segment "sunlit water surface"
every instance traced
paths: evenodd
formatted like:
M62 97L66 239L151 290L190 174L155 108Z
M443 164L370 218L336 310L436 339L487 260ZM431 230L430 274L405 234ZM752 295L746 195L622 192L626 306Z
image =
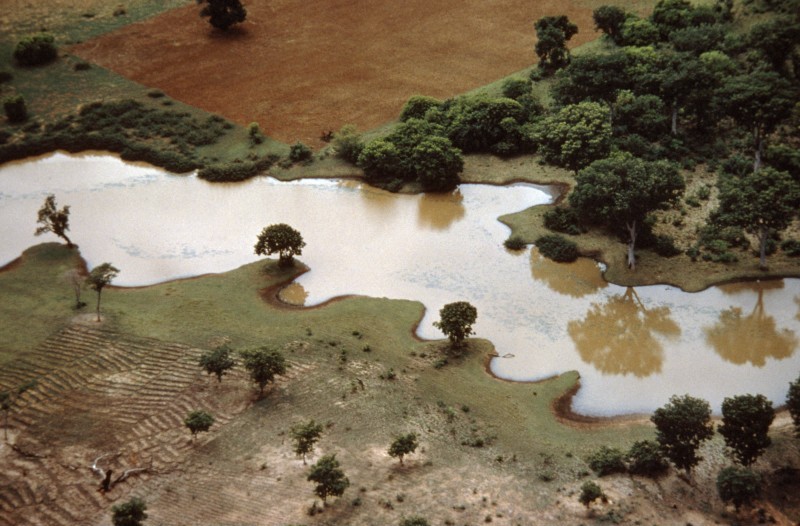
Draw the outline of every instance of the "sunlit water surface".
M666 286L627 288L605 284L595 263L585 260L563 266L540 257L535 249L514 253L502 247L509 231L496 217L550 201L550 189L532 185L492 186L463 184L455 194L411 196L389 194L353 182L313 180L286 184L264 177L237 184L210 184L191 176L173 176L147 166L126 164L111 156L71 157L55 153L42 159L0 167L0 265L12 260L33 243L56 240L51 234L35 238L36 214L46 195L54 192L59 206L70 204L70 235L91 267L107 260L122 270L115 285L143 285L211 272L222 272L259 259L252 253L257 234L270 223L285 222L300 230L307 244L301 259L312 269L288 289L286 298L312 305L346 293L419 300L428 308L418 332L424 338L442 338L432 324L443 304L464 299L478 308L477 336L492 340L500 356L491 363L495 375L514 380L537 380L570 370L580 371L582 387L572 403L575 411L596 416L650 411L664 404L672 394L688 393L707 399L717 411L724 396L759 392L781 405L789 383L799 375L800 279L733 285L691 294Z

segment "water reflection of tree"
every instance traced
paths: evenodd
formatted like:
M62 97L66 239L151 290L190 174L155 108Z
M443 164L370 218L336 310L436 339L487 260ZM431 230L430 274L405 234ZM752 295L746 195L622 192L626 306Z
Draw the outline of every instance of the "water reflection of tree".
M625 375L630 374L642 378L661 371L663 360L663 347L654 335L658 334L668 337L680 336L681 329L670 317L670 309L665 306L647 309L643 304L633 288L629 287L624 293L610 297L605 306L594 302L583 321L574 320L568 323L568 331L583 361L592 365L603 374Z
M559 263L542 256L534 246L531 250L531 257L530 261L532 278L543 282L552 290L564 295L579 298L597 291L607 286L607 282L603 278L599 268L594 261L586 258L580 258L572 263Z
M767 358L782 359L790 357L799 343L793 331L787 329L777 330L774 318L765 312L763 294L764 288L775 288L773 284L765 284L761 282L755 286L758 293L758 298L752 313L745 315L740 307L732 307L721 312L717 324L704 328L707 341L723 359L738 365L749 363L758 367L764 367Z
M423 193L418 202L418 224L422 227L426 227L438 230L445 230L465 215L465 209L463 203L463 195L457 190L451 193Z

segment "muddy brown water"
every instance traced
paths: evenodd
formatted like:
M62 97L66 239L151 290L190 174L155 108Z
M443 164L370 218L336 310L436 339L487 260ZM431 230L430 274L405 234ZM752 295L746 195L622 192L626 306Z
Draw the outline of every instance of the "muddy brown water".
M717 411L724 397L746 393L763 393L777 405L783 404L789 383L800 375L800 279L726 285L691 294L669 286L626 288L605 283L600 266L588 259L564 266L542 258L534 248L512 253L502 246L509 230L495 218L552 200L551 188L524 184L505 186L463 185L453 194L412 196L390 194L350 181L308 180L286 184L264 177L237 184L209 184L191 175L175 176L147 166L126 164L111 156L70 156L56 154L0 168L0 264L8 263L33 244L57 239L52 234L34 237L36 213L48 192L55 194L59 205L71 205L70 232L90 267L108 260L122 270L115 285L143 285L211 272L222 272L259 259L252 251L256 236L265 225L285 221L301 231L307 244L300 259L311 268L283 293L286 301L310 306L345 293L419 300L428 308L418 332L424 338L442 337L432 324L443 304L464 299L478 307L476 335L493 341L500 356L491 362L492 373L507 379L530 382L574 369L581 373L581 388L573 401L573 409L587 415L611 415L651 411L667 402L670 395L687 393L709 400Z

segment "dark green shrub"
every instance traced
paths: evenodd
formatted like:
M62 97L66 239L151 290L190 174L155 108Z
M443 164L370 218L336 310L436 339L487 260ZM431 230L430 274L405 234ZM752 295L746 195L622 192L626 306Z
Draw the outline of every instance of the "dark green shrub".
M624 455L620 450L606 446L601 446L601 448L588 457L587 461L591 469L600 476L603 476L616 473L623 473L627 470L624 461Z
M780 246L782 251L786 253L789 257L800 257L800 240L788 239L783 241Z
M519 100L522 96L531 94L532 82L530 79L518 78L512 78L504 81L501 88L503 96L510 99Z
M670 236L661 234L655 236L653 247L653 250L660 256L668 258L676 256L683 252L675 246L674 241Z
M291 146L289 155L289 159L293 162L300 162L305 163L311 161L313 153L311 149L307 146L301 142L297 142Z
M544 221L544 226L550 230L573 235L577 235L581 233L579 226L579 219L578 215L573 209L565 207L556 207L546 211L543 217Z
M428 111L433 108L438 108L442 103L442 101L432 97L420 95L414 95L407 101L400 114L399 121L404 122L410 119L425 119Z
M42 33L26 37L19 41L16 46L13 53L14 59L22 66L33 66L45 64L54 60L57 58L57 52L54 36L46 33Z
M581 492L579 496L579 501L588 508L595 500L601 499L605 500L606 498L604 493L598 484L592 481L585 481L581 487Z
M446 127L448 136L454 145L466 153L490 151L492 145L507 139L507 132L501 124L505 118L511 118L518 122L524 121L522 104L512 99L506 98L492 99L486 96L472 96L470 97L461 97L450 102L447 111L448 123Z
M524 249L526 245L524 241L521 237L517 236L512 236L505 240L504 245L507 249L514 250L520 250Z
M550 234L538 238L535 242L535 244L543 256L558 262L571 262L576 260L579 255L577 244L570 240L556 234Z
M372 182L383 181L388 181L395 178L399 172L399 153L397 147L391 142L383 138L379 138L371 141L364 146L358 158L357 163L359 167L363 170L368 181Z
M147 91L147 96L154 99L157 99L165 97L165 93L163 91L156 89L155 89Z
M651 477L656 477L665 473L668 469L669 465L662 453L659 445L655 441L647 440L635 442L627 454L628 469L631 474L641 475Z
M20 123L26 121L28 117L27 107L24 98L20 95L16 95L5 98L3 102L4 111L9 122L14 123Z
M246 180L254 176L258 173L259 169L257 164L249 161L240 161L203 167L198 172L198 177L205 180L213 182L233 182Z
M719 472L716 483L719 496L723 502L735 504L734 505L737 510L743 505L749 505L759 496L761 488L761 480L758 474L746 468L738 467L726 467Z
M334 134L332 141L337 156L355 165L364 147L361 137L354 125L346 124L339 131Z
M90 63L83 61L81 61L74 64L73 69L76 71L86 71L92 68Z

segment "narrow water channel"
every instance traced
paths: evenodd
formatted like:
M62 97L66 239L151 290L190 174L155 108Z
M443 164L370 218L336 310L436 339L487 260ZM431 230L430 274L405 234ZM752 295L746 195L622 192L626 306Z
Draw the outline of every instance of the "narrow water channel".
M70 234L91 266L108 260L121 269L117 285L142 285L211 272L222 272L259 259L252 253L257 234L266 225L285 221L301 231L307 244L301 259L312 269L291 286L286 298L309 306L346 293L419 300L428 308L418 333L424 338L442 338L432 324L443 304L464 299L478 307L477 336L492 340L501 356L492 361L492 372L503 378L523 381L540 379L570 370L580 371L582 387L573 402L575 411L596 416L650 411L664 404L670 395L688 393L708 399L717 410L724 396L760 392L782 405L789 383L800 375L800 279L715 287L692 295L668 286L627 288L606 284L596 263L586 260L563 266L540 257L535 249L510 253L502 245L509 231L496 217L552 200L549 188L525 184L507 186L463 185L454 194L411 196L390 194L350 181L314 180L286 184L264 177L237 184L211 185L192 176L172 176L151 167L123 163L112 156L52 156L0 167L0 265L14 259L30 245L56 239L50 235L34 237L36 213L48 192L55 194L59 205L71 205Z

